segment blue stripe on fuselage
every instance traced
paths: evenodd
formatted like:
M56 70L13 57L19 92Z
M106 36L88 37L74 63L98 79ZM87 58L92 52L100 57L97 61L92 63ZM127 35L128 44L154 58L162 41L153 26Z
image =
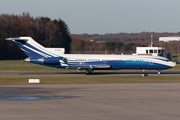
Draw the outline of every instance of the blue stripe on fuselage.
M162 69L160 70L164 69L172 68L171 67L166 65L155 63L146 62L142 61L144 62L132 61L121 61L117 63L113 65L112 64L112 68L113 66L117 66L118 64L120 70L121 69L155 69L153 70Z
M76 61L70 60L72 61L68 61L68 65L72 65L76 66L75 65L79 66L84 65L103 65L103 64L107 65L112 66L112 68L116 70L119 69L148 69L157 70L162 69L160 70L171 68L171 67L166 65L155 63L146 62L142 61L144 62L140 61L106 61L106 63L105 63L102 61Z

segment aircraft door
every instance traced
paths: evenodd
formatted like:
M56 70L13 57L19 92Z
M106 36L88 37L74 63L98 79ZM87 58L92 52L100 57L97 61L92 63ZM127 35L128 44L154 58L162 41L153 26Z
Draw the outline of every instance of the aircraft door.
M107 60L103 60L102 59L103 63L107 63Z
M149 65L153 65L153 63L151 59L149 62Z

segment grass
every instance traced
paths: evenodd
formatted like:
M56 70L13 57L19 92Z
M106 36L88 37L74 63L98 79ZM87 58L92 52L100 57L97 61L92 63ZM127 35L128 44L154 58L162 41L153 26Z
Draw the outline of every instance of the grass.
M180 82L180 76L151 76L147 77L135 76L75 76L77 77L71 76L0 76L0 84L3 85L14 85L29 84L28 81L28 79L40 79L41 84L82 84L99 83L153 83L170 82Z
M173 56L177 56L180 57L180 54L173 54Z
M29 62L25 62L22 60L8 60L4 61L0 61L0 72L2 73L6 72L5 73L9 72L7 73L12 73L16 72L15 73L19 72L23 73L30 72L63 72L64 70L64 72L67 70L61 69L60 69L49 67L44 66L30 63ZM72 71L73 70L69 70L67 71Z

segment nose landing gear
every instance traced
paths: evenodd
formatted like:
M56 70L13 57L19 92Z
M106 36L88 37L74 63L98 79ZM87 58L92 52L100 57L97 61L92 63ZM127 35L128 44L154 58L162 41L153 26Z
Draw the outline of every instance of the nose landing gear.
M158 74L159 75L160 75L162 70L157 70Z

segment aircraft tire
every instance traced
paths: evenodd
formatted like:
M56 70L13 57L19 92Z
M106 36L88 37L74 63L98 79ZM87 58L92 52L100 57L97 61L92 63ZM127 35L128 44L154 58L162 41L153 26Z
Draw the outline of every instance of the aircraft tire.
M87 70L86 71L86 75L88 75L92 73L91 71Z

